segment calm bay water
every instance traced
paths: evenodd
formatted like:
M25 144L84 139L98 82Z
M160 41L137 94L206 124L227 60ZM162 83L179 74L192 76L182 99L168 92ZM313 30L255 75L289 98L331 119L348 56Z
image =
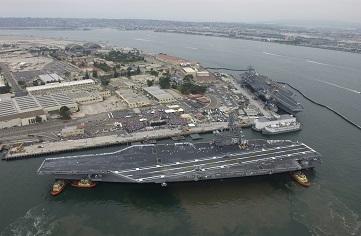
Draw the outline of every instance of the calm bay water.
M312 178L313 186L308 189L303 189L292 182L287 175L246 178L230 181L219 181L207 183L172 184L165 188L155 185L101 184L94 190L84 191L68 188L63 194L56 198L51 197L48 192L53 180L47 177L39 177L35 173L43 158L5 163L0 161L0 235L182 235L356 235L361 235L361 132L330 112L314 105L300 98L306 110L298 115L305 128L300 133L279 136L275 138L299 140L311 146L323 155L323 164L314 171ZM275 80L289 82L311 97L338 110L361 125L361 95L354 91L361 91L361 55L317 49L222 38L137 31L126 32L108 29L85 31L0 31L0 35L22 35L105 42L113 45L139 48L149 52L163 52L198 61L205 66L220 66L236 68L245 68L250 65ZM245 130L247 138L262 137L249 130ZM103 149L91 152L103 152Z

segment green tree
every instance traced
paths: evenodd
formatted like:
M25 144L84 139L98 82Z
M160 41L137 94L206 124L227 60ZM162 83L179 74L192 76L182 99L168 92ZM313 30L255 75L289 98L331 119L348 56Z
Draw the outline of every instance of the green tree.
M161 77L159 80L159 84L161 89L169 89L170 87L170 77Z
M18 83L22 88L26 88L27 86L25 81L18 81Z
M109 84L110 80L106 78L101 78L101 83L103 86L107 86Z
M41 123L43 121L41 117L40 116L36 116L35 119L36 123Z
M193 75L189 74L187 75L185 75L183 79L184 82L191 82L193 79Z
M71 113L70 109L66 106L62 106L59 111L60 115L61 118L65 120L69 120L71 117Z
M70 77L71 73L68 71L67 70L64 74L65 77L68 78Z
M87 70L83 78L84 79L90 79L90 76L88 71Z
M98 77L98 73L97 70L93 70L92 75L95 79L96 78Z
M150 87L154 85L154 80L147 80L147 86Z

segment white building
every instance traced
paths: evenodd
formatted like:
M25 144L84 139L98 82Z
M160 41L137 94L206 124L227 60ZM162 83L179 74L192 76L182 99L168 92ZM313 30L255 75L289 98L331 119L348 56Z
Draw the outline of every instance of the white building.
M50 83L54 83L58 82L59 83L65 80L57 74L53 73L54 74L43 74L38 76L41 81L46 84Z
M35 98L45 111L49 113L54 112L59 112L60 108L64 106L68 107L69 108L71 112L77 112L78 110L78 104L72 98L67 95L63 94L54 94L52 95L43 95L35 96Z
M84 135L84 131L85 131L83 127L73 126L68 126L70 127L66 127L61 130L61 136L65 138L68 137L72 137L82 135Z
M143 88L144 90L145 91L154 98L160 103L171 103L176 101L176 99L169 93L162 89L161 89L157 86L150 86L152 87L147 87Z
M195 77L196 79L197 73L198 72L194 69L190 67L183 67L182 69L185 75L192 75L194 79Z
M296 123L296 117L289 115L285 114L287 115L280 115L279 117L275 118L272 119L263 117L259 118L254 121L254 129L259 131L263 129L267 126L275 126L275 125L291 123Z
M91 104L101 102L103 101L103 96L98 92L92 92L77 90L79 91L75 91L67 93L66 94L70 97L76 102L81 105Z
M23 126L33 124L37 122L37 120L42 121L47 121L46 113L41 106L34 97L30 96L24 96L22 97L16 97L9 100L0 101L0 129L5 128L17 126Z
M142 95L139 95L133 92L132 90L128 89L120 89L116 91L116 93L117 95L126 102L129 108L135 108L140 107L147 106L151 105L151 101L146 97Z
M0 74L0 89L4 87L6 87L4 76Z
M83 89L94 88L95 84L95 81L91 79L87 79L89 80L84 80L74 81L59 83L52 83L44 85L39 86L27 87L26 90L30 93L34 95L40 94L55 93L59 92L68 91L72 89Z

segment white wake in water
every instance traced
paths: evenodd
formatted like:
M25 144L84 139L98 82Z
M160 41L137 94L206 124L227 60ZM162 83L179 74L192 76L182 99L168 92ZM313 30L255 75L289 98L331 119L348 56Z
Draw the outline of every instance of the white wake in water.
M151 40L147 39L139 38L135 38L136 41L142 41L147 42L151 42Z
M284 57L288 57L283 55L267 52L263 52L263 54L269 55L271 56Z
M5 236L9 235L22 236L24 235L29 236L40 236L51 235L54 227L51 223L55 218L49 215L47 211L39 206L37 206L27 211L25 215L19 218L14 222L8 226L5 230L0 233L0 236Z
M198 50L198 48L192 47L185 47L186 49L197 50Z
M330 64L319 62L311 60L306 60L307 62L319 65L328 66L332 66Z
M340 85L333 83L321 80L314 80L316 81L335 87L345 90L347 90L347 91L359 94L361 94L361 91L355 90L350 88L344 87Z

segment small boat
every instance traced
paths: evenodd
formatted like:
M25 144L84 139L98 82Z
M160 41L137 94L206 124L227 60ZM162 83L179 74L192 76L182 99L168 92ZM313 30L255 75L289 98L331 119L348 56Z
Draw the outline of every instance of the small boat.
M53 185L52 189L50 193L52 196L56 196L60 194L64 189L66 185L66 182L63 180L56 180L54 184Z
M147 140L149 139L145 140L141 143L146 144L156 144L157 142L157 140L153 139Z
M185 137L180 135L181 136L174 136L170 138L174 141L180 141L185 139Z
M297 172L292 172L291 175L294 180L298 183L304 187L309 187L311 184L308 179L306 175L301 171L295 171Z
M92 188L96 186L96 183L88 179L82 179L80 180L75 180L71 182L71 186L81 188Z

